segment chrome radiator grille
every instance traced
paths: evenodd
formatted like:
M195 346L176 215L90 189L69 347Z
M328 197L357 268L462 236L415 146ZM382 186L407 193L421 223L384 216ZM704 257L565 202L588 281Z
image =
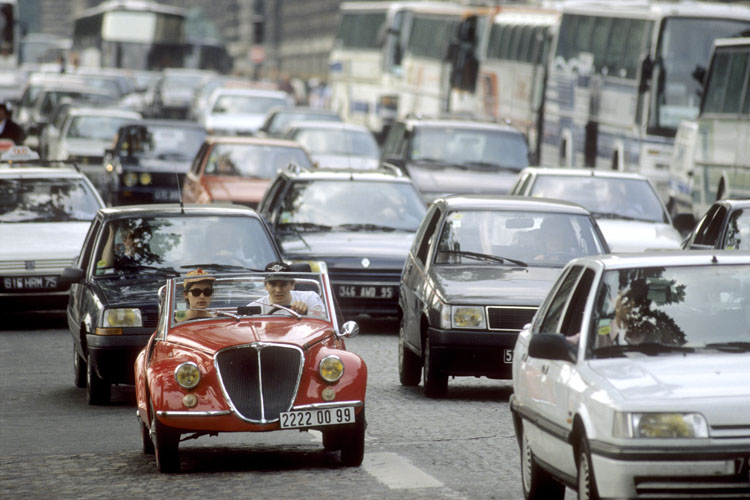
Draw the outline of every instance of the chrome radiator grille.
M255 423L265 423L278 420L280 413L290 409L295 399L304 360L302 351L298 347L275 344L256 343L222 350L216 354L215 361L224 390L232 406L243 419Z
M506 306L492 306L487 308L488 316L489 330L511 331L518 332L522 329L524 325L530 323L538 307Z

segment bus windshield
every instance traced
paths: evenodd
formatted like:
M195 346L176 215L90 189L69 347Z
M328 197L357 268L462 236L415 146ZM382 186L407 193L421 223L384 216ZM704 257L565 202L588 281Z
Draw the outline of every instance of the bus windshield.
M343 15L338 34L337 35L337 43L346 48L371 49L378 49L382 44L382 29L386 19L385 12L355 12L349 13Z
M650 124L662 129L671 130L673 136L681 121L697 117L700 105L701 83L691 75L697 68L706 66L714 39L735 36L750 29L750 23L740 20L672 17L665 20L661 34L658 59L660 74L657 89L656 108Z

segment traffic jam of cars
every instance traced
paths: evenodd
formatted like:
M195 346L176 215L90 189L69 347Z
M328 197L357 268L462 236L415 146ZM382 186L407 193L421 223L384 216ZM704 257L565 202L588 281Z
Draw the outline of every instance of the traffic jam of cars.
M750 39L706 40L700 110L660 109L653 91L678 92L661 54L627 62L627 53L605 51L609 29L638 34L656 32L656 13L643 22L634 11L590 23L604 13L579 5L555 11L553 46L535 46L553 36L530 30L525 40L485 55L473 87L494 88L495 94L476 97L485 110L504 107L491 64L508 59L544 69L543 54L565 66L580 48L574 79L636 78L638 120L657 114L662 130L673 116L697 116L691 130L679 128L673 162L684 162L689 150L692 196L669 194L685 164L666 165L655 175L650 162L662 161L656 146L631 143L590 120L581 130L566 130L565 102L527 114L575 85L560 73L535 91L522 118L468 113L417 113L405 108L410 96L383 95L375 106L352 91L319 105L297 99L280 85L233 79L210 70L168 68L138 76L128 70L76 74L37 69L0 109L17 120L24 134L0 140L0 299L8 312L63 311L72 347L73 382L90 405L110 405L114 386L132 386L143 451L162 473L180 472L180 442L194 437L293 430L321 432L323 449L337 453L341 466L358 468L366 455L368 362L352 349L360 332L387 334L398 357L393 384L420 388L420 400L446 400L464 376L499 380L513 390L507 403L519 452L518 480L526 500L564 499L568 488L580 498L750 498L750 175L750 153L716 173L701 120L713 107L740 113L750 131L750 92L732 100L731 88L750 89ZM457 42L448 49L452 89L466 91L471 67L456 70L463 45ZM515 36L499 11L487 24L500 27L474 49ZM571 25L602 39L603 49L587 48L568 31ZM615 156L598 157L608 143L618 143ZM748 34L750 7L744 18L731 18ZM406 18L435 15L414 7ZM512 57L511 48L524 43L526 55ZM544 26L531 18L512 28ZM744 46L744 64L729 59ZM373 109L381 115L358 118L357 112ZM618 106L597 95L597 107ZM635 121L628 129L652 129Z

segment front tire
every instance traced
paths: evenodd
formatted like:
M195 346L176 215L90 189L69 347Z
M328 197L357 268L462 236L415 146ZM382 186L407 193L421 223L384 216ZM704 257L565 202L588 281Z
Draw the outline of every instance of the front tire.
M152 442L155 454L157 469L162 473L171 473L178 472L180 467L178 447L180 435L179 432L160 423L157 418L152 403L150 403L150 408L151 422L149 434Z
M587 439L584 436L581 440L577 449L578 457L578 500L599 500L599 496L597 491L592 461L589 447Z
M83 388L87 387L87 363L77 352L74 344L73 353L73 360L74 382L75 386L79 388Z
M426 338L423 348L423 360L424 364L423 371L423 376L424 392L427 397L434 398L443 396L447 393L448 380L448 376L439 372L438 368L431 358L429 338Z
M405 345L404 335L403 318L399 330L398 356L399 366L399 377L401 385L408 386L418 386L422 374L421 359Z
M144 454L149 455L155 455L155 450L154 445L150 435L149 430L145 423L139 418L139 425L141 433L142 443L142 450Z
M357 416L354 423L350 430L342 432L341 437L341 462L344 466L351 467L360 466L363 460L365 444L365 431L367 425L365 415L365 409L364 406Z
M560 500L564 499L565 489L564 485L554 480L553 477L544 470L537 464L529 442L524 423L522 423L521 458L521 473L523 494L526 500Z
M108 380L99 377L99 376L94 369L90 354L89 355L87 365L86 378L87 386L87 400L90 405L102 405L109 404L111 397L111 385Z

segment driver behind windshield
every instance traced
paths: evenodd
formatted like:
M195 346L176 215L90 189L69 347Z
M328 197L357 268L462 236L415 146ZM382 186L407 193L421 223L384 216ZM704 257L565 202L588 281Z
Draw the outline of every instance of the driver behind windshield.
M325 316L325 307L319 295L313 291L307 291L293 290L295 279L290 274L290 266L283 262L271 262L263 269L268 273L264 280L264 286L268 294L250 304L261 304L262 314L273 314L278 311L283 311L282 307L273 307L279 305L292 310L301 315Z

